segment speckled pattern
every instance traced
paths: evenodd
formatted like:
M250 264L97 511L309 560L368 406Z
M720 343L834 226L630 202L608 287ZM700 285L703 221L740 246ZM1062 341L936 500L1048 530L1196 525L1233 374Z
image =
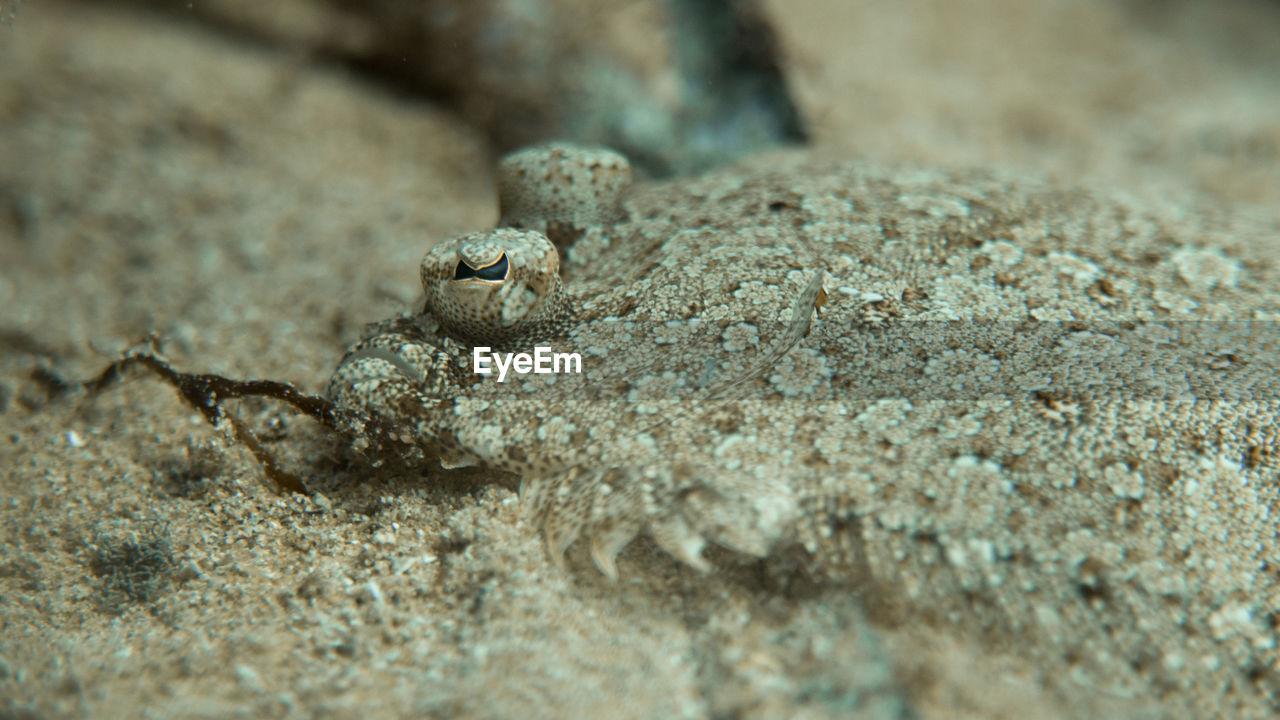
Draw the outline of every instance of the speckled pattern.
M632 175L630 164L625 157L609 149L584 147L566 143L549 143L508 154L498 166L497 183L502 226L533 229L544 233L561 251L567 251L587 230L613 224L622 218L621 196L631 185Z
M334 390L337 398L408 424L429 446L441 441L453 456L520 474L526 510L536 517L554 557L582 539L605 574L617 575L613 556L635 536L646 532L669 552L701 568L706 540L755 555L789 544L807 549L817 572L883 588L887 603L976 619L992 635L1121 693L1167 692L1199 683L1248 684L1247 669L1280 663L1273 619L1280 600L1274 581L1277 380L1275 231L1240 219L1175 214L990 174L875 168L779 154L699 179L638 188L625 199L625 219L587 234L568 251L574 274L564 289L569 314L497 343L512 352L543 345L583 355L583 374L482 377L470 373L469 342L436 334L430 316L405 316L376 376L412 386L420 381L403 366L436 378L407 405L399 397ZM793 332L815 300L804 291L816 271L830 294L807 334ZM415 363L425 347L436 366Z
M369 321L423 309L417 269L430 246L496 225L492 146L453 111L339 66L326 39L366 41L350 3L304 0L148 4L25 2L0 41L0 127L0 424L0 717L370 717L869 718L1263 718L1278 716L1272 420L1259 381L1274 371L1260 338L1238 343L1206 317L1265 327L1277 304L1280 94L1275 2L771 2L788 74L814 138L807 157L765 157L711 176L658 187L641 180L624 206L631 219L585 228L559 269L568 294L581 296L641 217L690 234L722 225L774 227L826 250L812 264L831 297L806 338L770 364L788 308L774 307L775 328L731 322L719 339L735 359L763 347L761 372L705 404L655 416L691 437L791 438L795 456L778 482L794 489L797 509L763 559L707 543L708 573L682 565L643 534L616 557L617 582L596 570L586 535L551 564L539 518L515 490L535 474L357 457L340 438L275 402L224 403L312 493L279 495L247 449L216 432L165 384L140 374L92 398L73 390L151 330L175 370L277 380L317 393ZM771 379L808 351L833 372L816 390L851 412L801 427L746 428L742 402L778 394ZM1192 367L1150 361L1186 346L1152 333L1191 328L1218 347ZM1164 391L1177 369L1232 401L1191 403ZM1148 380L1105 392L1125 360L1138 353ZM626 23L627 34L660 71L663 44ZM964 323L916 322L922 312L941 309L1000 322ZM507 407L508 419L559 406L565 398L543 387L539 406ZM1082 318L1072 342L1049 344L1064 310ZM797 394L773 406L817 416L821 407ZM579 12L571 33L602 35L595 13ZM208 27L215 5L251 15ZM1096 360L1064 365L1054 347ZM134 549L144 562L102 567ZM655 279L642 263L619 274ZM1026 366L1053 375L1038 388ZM542 433L560 442L564 423Z

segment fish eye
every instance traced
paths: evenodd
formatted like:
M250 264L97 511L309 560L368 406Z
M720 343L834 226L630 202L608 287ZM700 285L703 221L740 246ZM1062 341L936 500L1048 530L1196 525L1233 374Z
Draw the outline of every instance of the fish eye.
M455 269L454 280L476 279L494 282L504 281L508 273L509 265L505 252L495 262L487 266L479 268L473 268L464 261L460 259Z

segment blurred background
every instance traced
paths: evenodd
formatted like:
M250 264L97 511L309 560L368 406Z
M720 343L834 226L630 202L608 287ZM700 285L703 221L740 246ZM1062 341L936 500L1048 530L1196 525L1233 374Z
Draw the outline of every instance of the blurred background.
M809 143L843 153L921 162L1020 165L1045 174L1122 173L1136 164L1184 175L1202 189L1234 198L1278 201L1276 101L1280 76L1280 4L1263 0L1036 0L909 0L394 0L154 0L95 4L129 13L165 13L250 44L282 49L296 65L335 64L404 93L426 97L484 133L496 154L550 137L610 145L625 152L652 176L693 172L771 145ZM2 11L21 34L21 2L8 1Z

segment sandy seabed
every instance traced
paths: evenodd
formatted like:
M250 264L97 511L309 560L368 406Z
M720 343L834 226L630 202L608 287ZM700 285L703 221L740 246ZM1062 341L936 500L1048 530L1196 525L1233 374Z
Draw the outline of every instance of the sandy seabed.
M432 241L494 224L493 151L485 137L445 109L264 40L127 5L37 1L0 28L0 572L0 712L6 717L1084 717L1272 716L1280 708L1275 666L1204 666L1205 683L1118 695L1028 664L1015 647L992 646L962 620L869 614L855 591L793 583L775 566L720 553L708 575L681 566L643 540L624 551L622 581L611 585L577 554L564 572L546 559L538 533L521 515L514 479L480 471L370 469L325 431L270 403L246 402L236 408L287 466L305 471L313 498L274 493L250 455L211 429L166 386L141 376L92 398L74 388L148 333L159 335L165 355L182 369L289 380L316 392L363 325L408 308L418 296L416 264ZM1246 215L1263 227L1280 228L1280 12L1273 3L775 2L770 2L794 94L822 156L992 168L1127 195L1177 212ZM1246 603L1259 608L1257 645L1276 644L1277 591L1270 582Z

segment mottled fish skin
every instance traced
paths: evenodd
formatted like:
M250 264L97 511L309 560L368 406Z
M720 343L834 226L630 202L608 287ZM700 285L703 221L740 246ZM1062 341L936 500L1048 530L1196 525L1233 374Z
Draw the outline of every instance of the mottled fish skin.
M1172 215L1132 202L977 172L880 168L783 153L703 177L628 189L620 155L558 144L525 152L502 169L505 228L445 242L423 261L428 309L387 323L353 350L336 371L330 393L340 403L387 417L444 454L447 465L476 463L520 474L525 502L555 558L580 539L604 573L617 576L616 553L641 533L689 565L705 569L707 541L759 556L784 542L805 547L818 571L872 588L900 605L973 618L1032 652L1067 657L1119 687L1151 681L1182 688L1194 657L1197 677L1280 663L1271 618L1278 608L1274 506L1280 387L1275 319L1280 316L1274 230L1233 219ZM482 343L504 352L530 352L539 345L582 357L581 374L478 375L471 372L472 348ZM456 263L498 262L507 261L509 278L460 291Z

